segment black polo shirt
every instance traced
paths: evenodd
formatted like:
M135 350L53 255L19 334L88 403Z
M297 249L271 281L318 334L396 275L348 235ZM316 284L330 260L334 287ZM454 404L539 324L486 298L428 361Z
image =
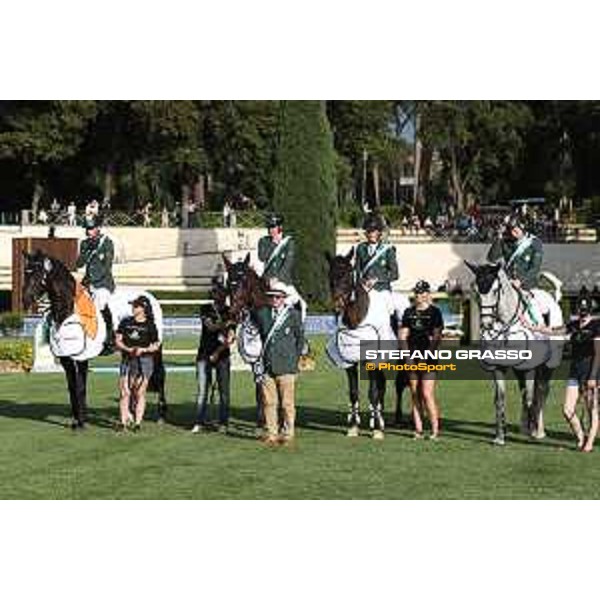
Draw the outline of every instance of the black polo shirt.
M407 308L403 314L402 323L402 327L409 329L408 345L410 350L419 350L421 351L431 349L431 339L436 329L443 329L444 325L442 314L438 307L431 305L423 310L419 310L414 306Z
M147 320L143 322L136 321L134 317L127 317L122 320L117 329L117 333L121 334L123 338L123 343L130 348L136 347L145 348L159 341L158 334L155 324L152 320Z

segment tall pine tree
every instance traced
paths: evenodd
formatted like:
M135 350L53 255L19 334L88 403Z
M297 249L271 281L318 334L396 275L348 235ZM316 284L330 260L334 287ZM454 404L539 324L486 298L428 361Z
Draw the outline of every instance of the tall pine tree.
M329 298L328 267L324 252L335 253L336 233L336 190L335 153L332 136L325 110L324 101L282 101L280 107L280 134L274 183L274 208L284 216L287 230L294 235L296 242L296 279L300 293L311 303L326 304Z

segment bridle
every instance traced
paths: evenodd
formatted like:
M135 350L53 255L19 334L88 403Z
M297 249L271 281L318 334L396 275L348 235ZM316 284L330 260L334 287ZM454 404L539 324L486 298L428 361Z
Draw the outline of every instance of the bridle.
M501 298L502 288L502 284L498 273L495 278L498 284L494 292L494 298L495 302L487 304L481 303L481 293L477 286L481 319L486 318L495 319L496 322L502 324L502 328L495 330L493 326L481 325L482 330L489 334L496 331L496 335L490 339L494 340L498 339L508 332L513 325L517 322L523 301L520 295L517 294L518 301L517 301L514 312L508 321L501 321L497 316Z

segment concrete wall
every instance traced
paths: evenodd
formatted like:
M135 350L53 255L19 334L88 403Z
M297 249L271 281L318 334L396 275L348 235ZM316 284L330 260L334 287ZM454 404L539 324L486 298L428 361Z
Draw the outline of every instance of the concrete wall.
M140 286L151 289L182 290L186 289L197 290L205 289L211 277L221 269L221 252L228 252L235 261L250 251L255 261L257 240L264 233L264 229L200 229L136 228L105 228L115 243L116 259L114 271L118 284ZM456 244L444 242L427 243L423 240L409 241L393 231L390 239L395 242L399 259L401 274L397 289L410 289L418 279L425 278L436 287L449 278L466 282L470 281L469 271L464 267L463 260L484 261L487 246L479 244ZM584 283L589 286L600 282L600 244L547 244L545 248L544 269L550 270L563 280L567 289L577 289ZM0 289L11 289L12 237L46 237L47 227L0 227ZM338 234L338 253L347 252L353 243L360 239L360 232L344 230ZM84 232L79 228L59 227L56 232L57 237L75 237L83 240Z

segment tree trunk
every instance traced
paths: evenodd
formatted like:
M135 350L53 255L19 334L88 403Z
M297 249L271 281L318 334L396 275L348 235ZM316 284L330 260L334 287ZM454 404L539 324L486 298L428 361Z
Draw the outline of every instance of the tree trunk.
M464 212L465 206L464 192L456 157L456 151L453 144L451 147L451 184L454 198L456 202L457 213Z
M107 203L110 204L114 191L114 165L111 163L106 166L104 176L104 181L103 202L106 206Z
M34 181L33 190L31 209L32 214L31 217L31 221L33 224L37 223L39 208L40 199L41 199L43 191L43 187L41 185L38 177L36 176Z
M375 206L379 207L381 206L380 191L379 167L377 163L374 163L372 169L372 173L374 194Z
M183 228L189 228L189 219L190 215L188 209L188 205L190 197L190 186L185 183L181 185L181 220Z
M418 170L418 175L415 179L416 191L416 195L414 201L415 208L424 208L426 204L426 198L425 191L430 178L431 165L433 156L433 150L429 147L421 147L420 154L420 166Z
M197 206L199 210L204 210L205 206L205 189L204 176L200 174L197 178L194 184L193 191L193 195L194 201Z

